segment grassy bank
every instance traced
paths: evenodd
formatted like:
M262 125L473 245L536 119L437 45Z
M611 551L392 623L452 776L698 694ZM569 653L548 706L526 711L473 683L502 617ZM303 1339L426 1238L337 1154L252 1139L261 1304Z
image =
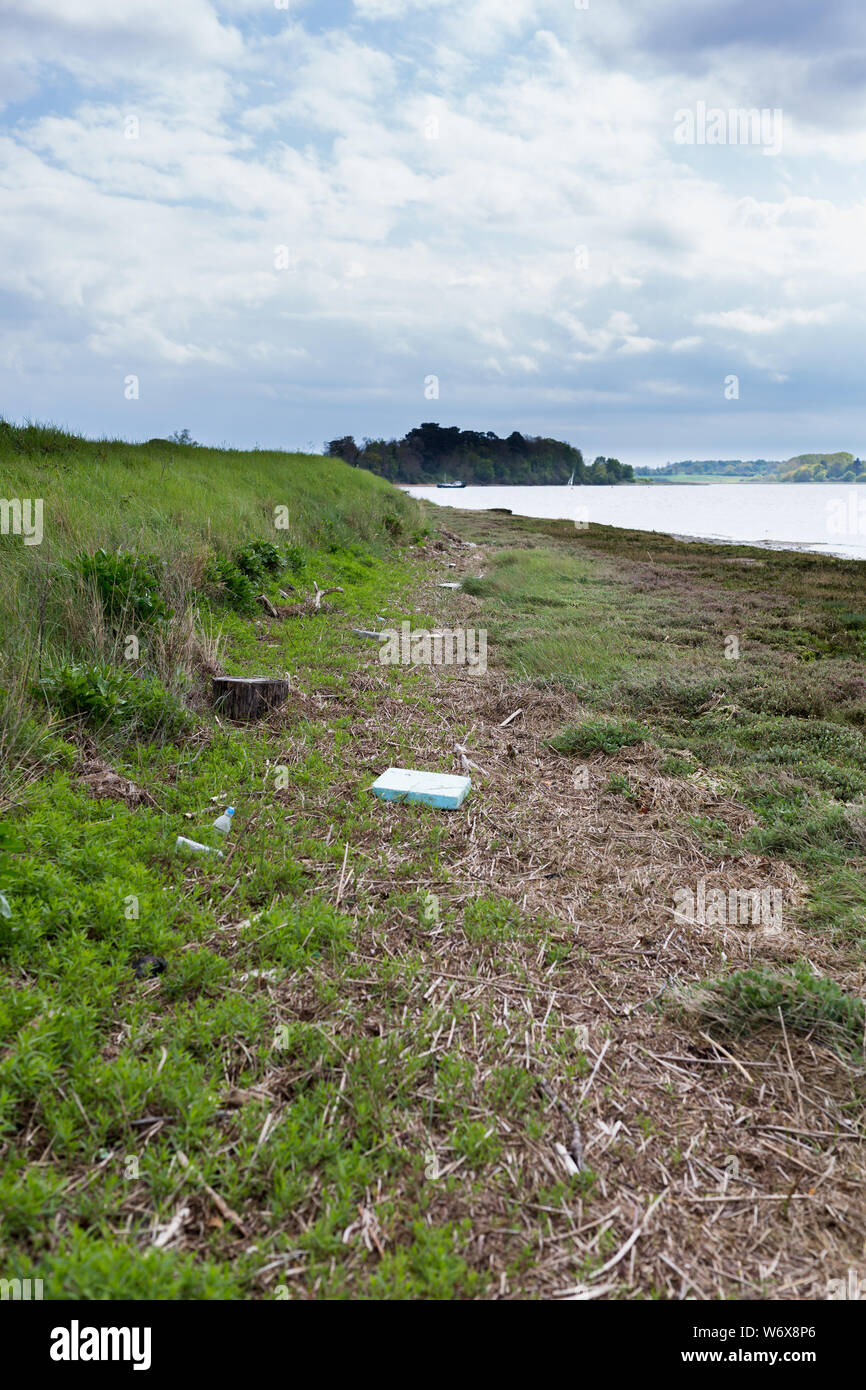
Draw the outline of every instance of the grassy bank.
M4 1277L42 1277L47 1298L185 1298L814 1297L858 1259L862 1182L862 714L859 568L842 562L682 544L634 533L430 510L425 517L384 483L328 459L88 443L41 432L6 432L3 494L45 497L44 545L3 536L7 776L0 879L12 915L1 919L0 1264ZM401 624L487 627L490 670L381 666L376 645L351 631ZM469 801L455 814L375 801L367 788L388 764L459 771L458 741L478 764ZM701 880L782 893L786 910L779 930L674 920L674 894ZM215 667L238 674L292 674L288 704L254 727L216 719L207 694ZM214 842L209 824L228 801L238 809L223 860L174 853L177 834ZM136 687L166 698L152 723L130 687L111 705L111 670L127 677L130 627L142 637ZM145 570L84 565L99 550L153 557ZM106 693L65 681L59 671L100 666ZM291 527L275 536L276 506L287 506ZM342 589L314 608L314 584Z
M34 545L11 533L0 537L4 561L0 578L0 700L0 801L11 796L23 770L50 755L31 719L33 690L43 684L43 704L56 715L104 711L126 698L124 717L115 721L119 735L136 732L135 710L145 733L159 733L180 720L179 707L201 708L204 680L222 661L226 637L244 641L261 591L279 601L278 590L298 579L336 586L347 573L356 581L419 524L412 502L380 480L335 460L269 452L221 451L155 440L145 445L81 439L50 427L14 427L0 421L0 473L6 498L41 500L44 538Z

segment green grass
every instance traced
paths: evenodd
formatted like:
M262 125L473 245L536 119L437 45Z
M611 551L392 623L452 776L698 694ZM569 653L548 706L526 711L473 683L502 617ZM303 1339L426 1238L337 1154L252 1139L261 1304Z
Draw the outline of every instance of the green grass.
M689 1005L715 1027L737 1036L768 1026L777 1027L782 1019L786 1028L812 1037L833 1047L863 1053L866 1010L863 1000L842 990L832 979L818 976L802 961L786 973L759 967L734 972L722 980L708 984Z
M442 1020L435 1002L386 1037L370 1036L364 991L352 990L353 974L378 976L375 988L396 1020L412 994L413 970L403 957L398 970L347 963L358 942L358 911L347 917L332 901L345 846L378 840L377 807L362 775L354 798L333 789L352 739L346 717L298 724L303 740L286 793L276 792L273 771L288 757L294 729L215 731L204 747L137 744L119 766L159 797L159 810L91 800L66 771L46 774L26 795L9 889L12 917L0 920L0 961L6 985L0 997L0 1139L6 1159L0 1194L0 1256L11 1277L43 1277L47 1297L218 1298L295 1296L298 1281L280 1282L279 1263L305 1267L303 1287L329 1298L472 1298L485 1293L486 1277L463 1258L464 1228L436 1215L440 1192L424 1181L424 1156L396 1138L417 1115L416 1088L431 1078L440 1097L422 1123L442 1129L454 1154L484 1169L496 1163L499 1141L471 1117L476 1072L453 1052L429 1059ZM230 1230L216 1225L195 1256L148 1250L148 1231L194 1195L206 1181L235 1209L266 1208L254 1258L233 1247ZM239 806L225 862L179 858L172 850L178 832L207 840L210 822L228 796ZM381 1262L364 1263L342 1238L375 1185L391 1195L376 1205L389 1248ZM285 1078L278 1123L263 1149L257 1145L272 1100L224 1111L227 1088L249 1088L276 1073ZM466 930L493 948L517 928L511 903L473 903ZM266 972L277 992L299 976L310 980L312 1017L299 1019L275 1007L255 973ZM400 904L418 897L399 894L362 912L366 931L386 930ZM157 1003L131 966L144 953L165 959ZM340 631L319 632L319 669L330 671L344 644ZM434 866L439 822L433 814L419 819L426 860ZM51 1161L34 1168L24 1134L51 1137ZM128 1238L127 1202L151 1214ZM152 1114L163 1118L155 1136L136 1123ZM505 1090L500 1099L503 1115L519 1102ZM192 1160L190 1176L177 1166L179 1149ZM322 807L339 835L325 837ZM291 836L287 843L286 797L291 798ZM297 1211L309 1213L303 1233L297 1230ZM276 1260L265 1286L257 1272ZM99 1182L82 1181L98 1167Z
M247 621L260 612L254 597L263 590L278 603L280 587L290 583L301 597L319 585L344 584L360 614L366 595L383 593L382 583L364 588L364 578L381 562L394 562L394 548L423 533L415 503L383 481L337 460L266 451L222 451L155 441L139 446L114 440L85 440L49 427L12 425L0 420L0 468L5 496L43 499L43 543L30 546L13 533L0 538L0 802L44 755L44 733L32 723L34 684L58 721L74 715L97 728L107 724L128 742L149 734L158 723L169 736L184 732L177 706L200 707L206 690L201 671L219 666L225 638L244 639L236 658L273 668L274 645L262 652L262 633ZM297 624L300 648L314 632ZM148 682L149 698L129 680Z
M616 587L601 579L595 566L565 549L506 549L494 555L488 571L482 579L465 579L463 590L483 600L489 640L516 673L561 681L578 690L608 684L626 668L633 644L618 611ZM617 641L611 642L610 630L617 630Z
M228 549L257 539L311 545L378 543L385 533L398 536L418 520L411 500L374 475L327 457L262 450L219 450L160 441L134 445L120 440L87 440L51 427L13 425L0 423L0 452L6 495L44 498L45 541L55 556L101 545L109 552L126 547L166 557L187 552L191 544ZM4 539L3 544L12 551L22 544ZM275 509L286 507L285 517Z
M350 625L371 626L380 610L399 623L418 577L403 547L425 532L413 502L372 476L333 460L74 439L58 430L1 428L5 493L45 497L46 536L41 548L5 536L0 611L8 663L2 737L15 762L5 788L16 815L0 846L0 882L11 916L0 916L0 1146L0 1262L10 1277L41 1277L53 1298L185 1298L282 1297L278 1267L304 1263L306 1287L328 1297L474 1297L485 1290L485 1277L461 1257L461 1225L433 1218L420 1155L382 1140L413 1112L412 1086L426 1064L399 1065L394 1040L375 1037L333 986L357 941L357 917L342 913L332 898L346 843L375 839L377 810L362 769L354 795L332 790L353 747L353 713L300 717L283 727L222 730L210 718L200 664L220 637L219 665L228 673L290 674L299 692L348 696L364 648L345 638ZM150 1232L190 1199L209 1208L204 1182L236 1209L267 1208L254 1255L235 1248L224 1222L214 1221L195 1255L150 1249ZM344 1234L373 1184L416 1192L378 1207L390 1248L377 1269L343 1268ZM273 597L289 582L296 602L318 584L341 587L339 622L323 610L278 622L238 610L236 571ZM150 807L91 798L72 771L83 741L154 798ZM471 1070L446 1098L453 1141L474 1162L491 1163L496 1151L466 1116L474 1079ZM287 1079L278 1127L262 1147L265 1100L225 1111L226 1089L251 1087L276 1070ZM176 855L177 834L211 840L210 822L228 799L239 807L225 861ZM268 989L308 976L321 1022L275 1011ZM438 1024L435 1004L417 1020L413 1049L423 1058ZM153 982L135 977L134 962L142 955L160 956L167 967ZM433 814L419 819L430 840L421 858L435 867L440 826ZM382 971L385 996L412 988L405 961L398 972ZM184 710L183 724L156 739L153 712ZM120 642L130 626L141 638L142 658L131 671ZM331 1038L333 1010L347 1014L348 1048ZM505 917L478 912L477 931L496 936ZM383 673L413 696L415 673ZM309 1212L303 1233L285 1234L300 1206ZM370 930L388 923L388 907L369 911ZM289 528L274 528L274 508L288 507ZM369 717L378 697L373 689L360 699ZM325 1123L339 1093L346 1112ZM33 1142L51 1157L32 1167ZM181 646L183 681L170 678ZM28 681L8 679L23 662ZM257 1272L273 1261L266 1286ZM156 1131L138 1121L159 1115Z

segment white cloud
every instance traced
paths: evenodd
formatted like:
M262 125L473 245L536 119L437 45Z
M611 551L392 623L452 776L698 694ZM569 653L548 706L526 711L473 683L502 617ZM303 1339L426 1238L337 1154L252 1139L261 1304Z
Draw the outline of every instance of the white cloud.
M693 351L701 346L704 340L699 336L688 336L675 340L671 345L671 351L676 353Z
M222 24L214 6L206 0L137 0L131 4L119 4L114 0L65 0L60 6L53 0L4 0L3 9L7 40L19 56L25 57L27 40L37 37L39 62L51 61L68 66L91 62L94 86L98 81L98 60L105 56L116 57L122 49L130 59L133 51L140 61L159 54L162 61L226 62L239 59L244 51L241 36L234 27Z
M613 402L637 412L648 402L716 402L718 383L729 370L756 373L737 418L748 421L747 402L789 415L808 396L856 402L861 311L857 277L866 269L866 204L850 183L847 162L860 147L857 128L786 111L786 150L773 162L744 149L684 150L672 141L672 111L699 99L738 106L751 75L801 78L802 53L748 48L739 67L709 44L697 69L688 50L678 71L653 42L643 1L577 10L553 0L440 0L356 0L350 12L294 2L288 13L247 0L143 0L119 7L114 0L6 0L9 123L1 140L0 282L11 323L0 378L9 413L56 416L98 428L125 369L150 378L140 413L150 435L173 427L179 398L201 412L196 437L281 437L288 400L306 432L398 433L430 414L422 383L430 371L442 378L438 415L486 428L574 429L575 410L603 431ZM672 381L652 356L662 352L682 376ZM429 116L438 117L436 139L424 135ZM274 265L277 247L287 247L285 270Z
M796 308L770 311L762 314L748 308L698 315L695 322L730 329L748 335L777 333L788 328L829 324L842 312L841 306L826 306L813 309Z

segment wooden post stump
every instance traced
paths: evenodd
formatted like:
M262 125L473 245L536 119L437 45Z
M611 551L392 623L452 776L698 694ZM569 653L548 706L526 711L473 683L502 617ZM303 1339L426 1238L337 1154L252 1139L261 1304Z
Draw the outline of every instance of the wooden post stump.
M230 719L240 721L261 718L269 711L282 705L288 698L290 691L290 682L285 679L230 677L215 675L212 679L212 690L215 710Z

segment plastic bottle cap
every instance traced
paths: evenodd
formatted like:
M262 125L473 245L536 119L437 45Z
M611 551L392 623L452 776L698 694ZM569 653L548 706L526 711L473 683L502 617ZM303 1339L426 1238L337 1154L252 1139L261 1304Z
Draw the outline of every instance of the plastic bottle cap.
M226 808L226 814L230 816L234 815L234 808L230 806Z

